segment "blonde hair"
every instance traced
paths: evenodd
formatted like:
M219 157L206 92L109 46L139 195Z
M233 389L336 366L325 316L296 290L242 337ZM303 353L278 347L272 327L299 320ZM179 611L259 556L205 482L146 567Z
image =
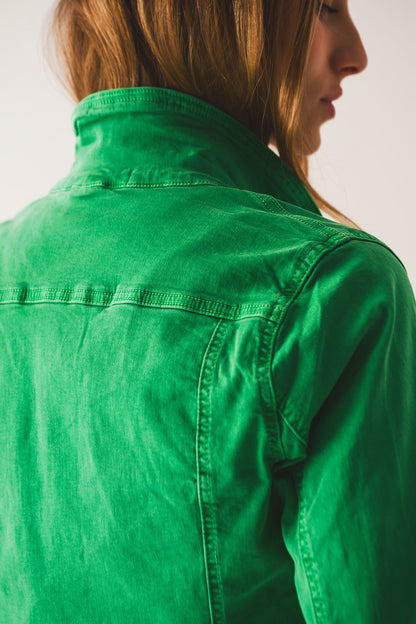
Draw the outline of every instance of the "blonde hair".
M298 123L304 73L313 32L314 18L317 9L316 0L128 0L59 0L50 16L46 55L50 67L69 94L78 102L91 93L109 89L142 86L161 87L181 91L206 101L236 118L253 132L265 145L275 144L280 156L310 192L320 209L335 220L355 228L360 227L321 197L308 180L307 158L297 155L295 145L299 140ZM49 55L51 35L53 39L54 54ZM52 58L58 59L58 68L53 67Z

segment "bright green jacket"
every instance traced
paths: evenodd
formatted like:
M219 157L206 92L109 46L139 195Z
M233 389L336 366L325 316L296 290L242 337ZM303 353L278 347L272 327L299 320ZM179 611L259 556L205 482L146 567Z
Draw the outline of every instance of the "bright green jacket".
M0 624L416 624L416 305L405 269L394 253L374 236L324 218L303 186L275 154L240 123L213 106L179 92L154 88L129 88L95 93L85 98L73 111L77 153L70 174L0 228Z

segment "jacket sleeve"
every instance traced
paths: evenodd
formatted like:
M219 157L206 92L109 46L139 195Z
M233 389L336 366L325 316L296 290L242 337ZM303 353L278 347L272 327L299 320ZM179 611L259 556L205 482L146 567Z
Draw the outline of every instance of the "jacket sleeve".
M274 466L274 484L283 501L282 535L294 563L296 591L306 624L416 624L416 309L414 295L405 270L395 255L381 244L373 241L353 240L325 254L309 273L290 305L275 337L271 371L280 427L287 460Z

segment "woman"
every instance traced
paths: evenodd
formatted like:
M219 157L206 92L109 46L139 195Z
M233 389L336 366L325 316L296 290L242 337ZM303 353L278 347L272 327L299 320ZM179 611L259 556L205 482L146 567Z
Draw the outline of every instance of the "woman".
M318 195L307 180L307 156L319 148L321 125L332 117L343 79L365 69L367 58L345 0L315 1L131 0L61 0L55 8L53 29L67 82L77 104L73 118L77 143L74 167L49 193L0 227L1 474L2 478L0 621L9 623L272 624L383 624L416 622L415 578L416 444L414 375L416 367L416 305L403 264L383 242L361 230Z

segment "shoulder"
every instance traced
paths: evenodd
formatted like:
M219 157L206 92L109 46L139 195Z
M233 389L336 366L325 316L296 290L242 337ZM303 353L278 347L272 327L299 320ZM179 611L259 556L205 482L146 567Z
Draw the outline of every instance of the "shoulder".
M334 406L334 414L340 413L340 402L350 406L351 413L355 413L380 390L380 406L383 400L383 388L400 387L400 379L406 378L408 382L406 389L400 389L397 396L405 397L410 389L414 375L414 358L416 343L416 305L413 291L403 264L388 246L369 235L352 231L349 237L320 255L314 263L305 270L298 289L288 303L276 326L272 348L270 367L277 409L287 426L287 449L288 458L294 452L293 459L305 450L312 420L325 404ZM382 381L388 367L388 380ZM371 414L377 408L371 407Z
M396 284L410 285L405 266L397 254L383 241L367 231L359 230L331 220L320 214L316 214L297 206L270 197L257 195L266 209L278 217L275 227L293 231L293 236L302 252L300 256L301 262L304 266L303 283L311 285L318 279L328 277L346 285L344 280L363 283L367 282L367 286L376 286L387 289L391 288ZM310 262L305 262L306 256L310 256Z
M174 192L165 208L163 224L171 249L177 249L175 256L192 267L192 272L187 274L187 285L199 292L233 303L246 302L260 307L266 302L280 311L290 305L302 292L307 294L319 284L320 289L325 284L346 296L349 288L355 296L357 281L376 283L388 290L388 283L406 279L405 269L393 251L382 241L368 233L339 224L307 209L280 201L268 195L237 189L211 186Z
M268 196L256 194L255 198L271 218L259 219L260 227L265 227L262 240L269 262L272 258L277 272L290 274L289 291L295 296L287 298L287 304L302 292L307 292L317 288L318 283L320 291L324 288L339 296L351 297L350 302L373 296L383 298L391 303L395 297L403 296L409 300L415 300L404 264L394 250L383 241L367 231L359 230L331 220L320 214L316 214L299 206L280 201Z

